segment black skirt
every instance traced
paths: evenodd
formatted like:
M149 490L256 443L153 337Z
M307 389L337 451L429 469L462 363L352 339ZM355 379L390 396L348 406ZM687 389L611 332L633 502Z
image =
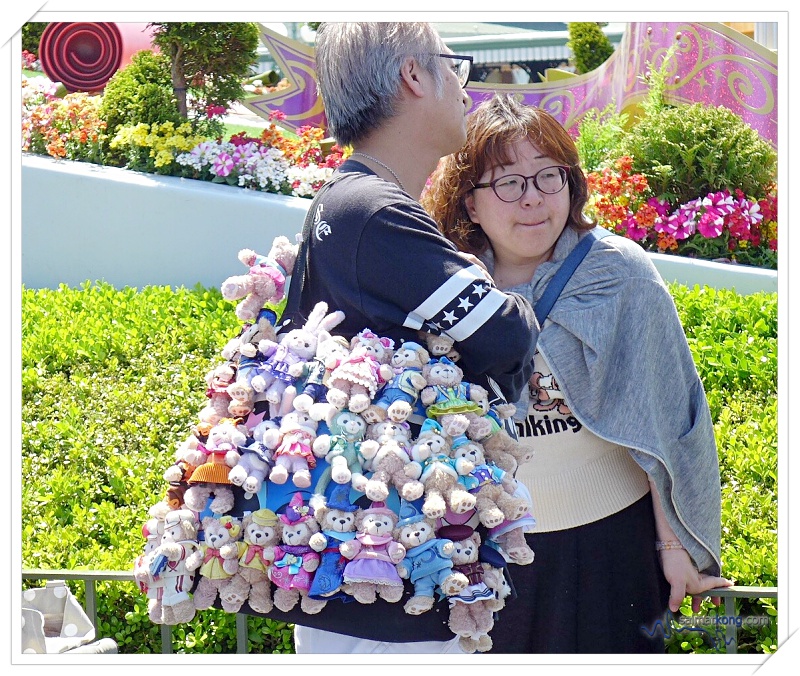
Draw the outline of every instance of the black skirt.
M629 507L597 522L566 530L526 535L526 540L536 555L533 563L526 566L511 565L510 570L516 595L499 613L491 634L494 653L664 653L664 635L661 629L668 606L669 586L663 575L654 545L656 538L651 494L648 494Z

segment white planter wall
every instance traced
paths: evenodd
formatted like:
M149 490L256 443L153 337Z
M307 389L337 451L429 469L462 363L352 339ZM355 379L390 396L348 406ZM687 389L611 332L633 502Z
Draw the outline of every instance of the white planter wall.
M238 250L248 247L266 255L276 235L285 234L291 238L300 231L311 200L257 192L203 181L151 175L121 169L33 156L22 156L21 261L22 283L31 288L56 288L61 282L74 287L87 280L104 280L119 288L126 286L167 285L193 287L196 283L216 287L227 277L247 270L237 259Z
M236 258L239 250L247 247L266 254L275 236L282 234L292 237L300 231L311 200L263 193L201 181L144 174L115 168L22 155L22 283L29 288L56 288L61 282L74 287L87 280L104 280L117 287L156 285L216 287L227 277L245 270ZM700 261L666 255L650 254L664 281L676 281L692 287L696 284L720 288L734 288L742 295L761 291L778 292L777 272L755 268Z

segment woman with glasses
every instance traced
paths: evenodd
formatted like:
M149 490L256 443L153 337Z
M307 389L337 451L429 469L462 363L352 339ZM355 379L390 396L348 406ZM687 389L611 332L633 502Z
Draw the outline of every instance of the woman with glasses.
M609 236L595 241L541 324L529 390L517 405L516 423L521 442L530 447L534 458L517 469L516 478L529 490L536 527L526 538L536 557L530 566L510 566L517 598L508 602L492 630L493 653L663 652L663 624L667 607L675 613L686 595L732 584L720 576L720 485L715 441L707 403L675 307L666 287L640 246L622 237ZM542 110L523 105L511 97L494 96L470 113L466 147L442 161L422 202L445 233L464 253L480 259L498 288L523 294L534 306L568 254L595 227L582 212L589 194L574 142L558 121Z

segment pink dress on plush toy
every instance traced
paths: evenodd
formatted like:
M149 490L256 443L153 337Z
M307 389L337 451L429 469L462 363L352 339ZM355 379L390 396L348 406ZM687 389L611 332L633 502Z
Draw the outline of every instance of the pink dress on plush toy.
M270 578L277 587L285 589L295 589L307 592L311 585L313 574L303 569L303 564L310 560L319 560L320 556L317 552L313 551L309 545L302 545L292 546L286 545L275 546L275 561L270 571Z
M358 533L354 544L358 549L357 553L344 569L344 581L348 583L355 583L362 582L382 585L403 587L403 582L390 555L402 549L401 545L394 541L391 535L378 536L367 533Z
M273 452L273 460L278 464L283 464L291 471L296 471L300 469L314 469L316 466L316 458L313 454L312 447L314 436L310 433L303 430L293 430L284 436L280 444Z

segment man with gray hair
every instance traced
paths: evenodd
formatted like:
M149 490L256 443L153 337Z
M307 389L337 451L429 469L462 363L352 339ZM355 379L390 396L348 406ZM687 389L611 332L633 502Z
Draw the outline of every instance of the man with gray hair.
M521 295L499 291L475 259L459 252L440 232L418 201L428 178L442 157L458 151L466 140L466 115L472 103L464 88L469 78L471 58L452 54L432 26L421 22L322 23L316 37L316 68L330 133L341 146L350 146L354 151L314 199L304 230L307 264L298 307L305 316L321 300L346 315L336 332L348 339L366 328L400 346L403 342L419 340L418 330L454 339L466 380L486 387L492 402L516 401L533 371L532 358L539 329L531 307ZM379 599L372 604L332 601L317 615L287 615L282 618L295 623L296 652L459 652L448 623L447 601L415 617L404 611L404 602L392 603Z

